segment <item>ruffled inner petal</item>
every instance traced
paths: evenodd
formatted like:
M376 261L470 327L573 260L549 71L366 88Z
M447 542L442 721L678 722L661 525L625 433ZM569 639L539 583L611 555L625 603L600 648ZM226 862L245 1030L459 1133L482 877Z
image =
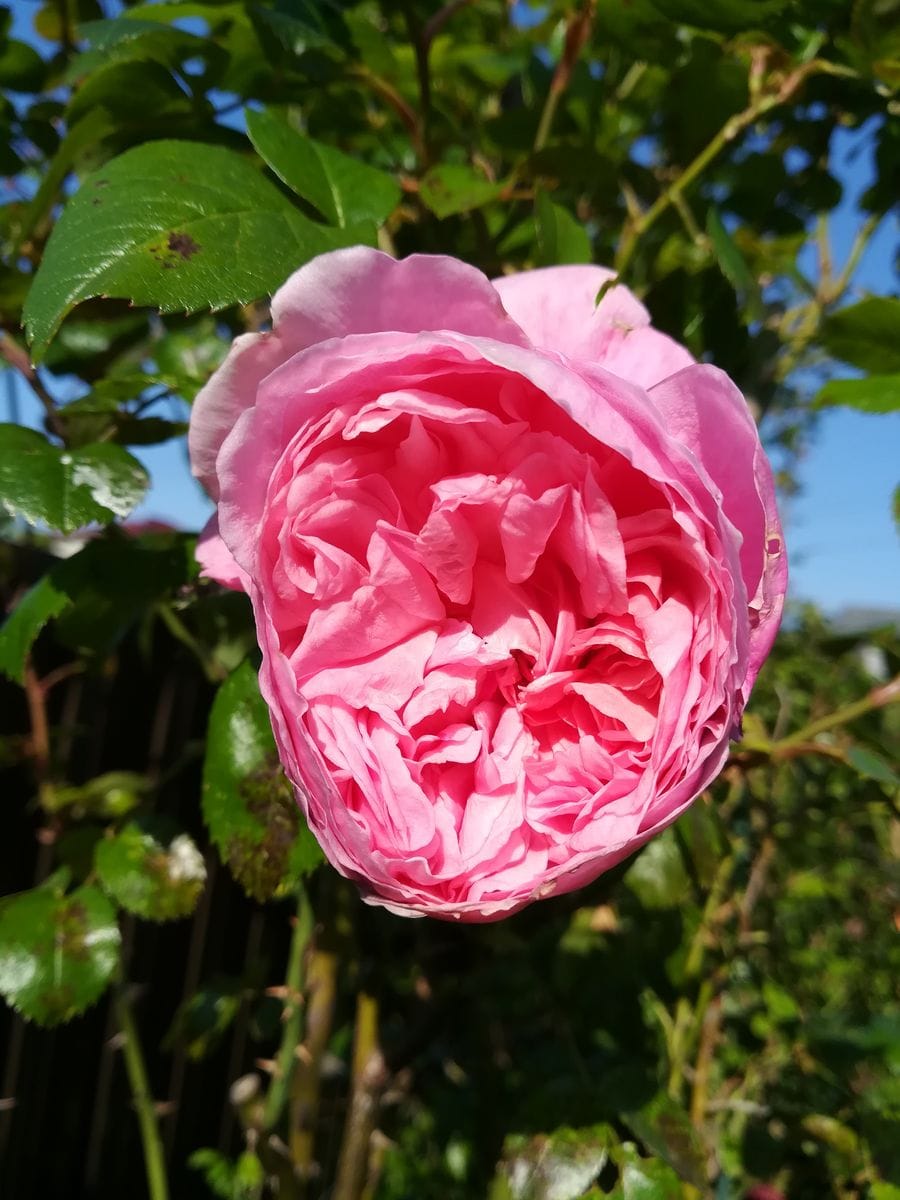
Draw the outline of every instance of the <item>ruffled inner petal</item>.
M387 899L431 910L484 904L491 897L527 899L537 889L581 879L584 855L604 859L679 811L699 788L734 724L743 672L739 602L730 571L740 544L730 527L691 502L690 493L649 475L623 453L567 428L568 419L525 378L489 365L460 367L450 358L425 381L415 363L404 385L402 365L392 364L382 387L372 369L294 435L270 479L258 558L273 642L307 707L300 720L334 782L340 802L323 803L307 788L314 826L351 874L354 865Z

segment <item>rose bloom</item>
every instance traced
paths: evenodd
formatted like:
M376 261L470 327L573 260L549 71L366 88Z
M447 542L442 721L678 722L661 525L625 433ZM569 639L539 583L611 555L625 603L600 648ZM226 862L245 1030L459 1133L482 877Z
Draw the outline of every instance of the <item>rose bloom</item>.
M722 768L752 684L776 633L785 589L786 563L770 471L746 402L728 377L650 327L647 311L624 286L607 286L613 273L590 265L535 270L493 281L452 257L414 256L400 262L368 248L321 255L294 274L273 298L271 332L242 335L195 402L189 433L193 468L218 506L197 551L207 574L250 593L263 657L260 676L281 758L309 825L336 869L359 884L366 898L396 911L475 921L498 919L536 899L582 887L676 819Z

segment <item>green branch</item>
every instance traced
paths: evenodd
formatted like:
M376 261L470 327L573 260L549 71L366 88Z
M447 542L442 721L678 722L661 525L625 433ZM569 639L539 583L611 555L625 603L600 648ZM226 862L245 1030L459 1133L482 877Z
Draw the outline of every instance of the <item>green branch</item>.
M300 884L298 892L297 914L294 923L285 982L285 1003L282 1036L275 1062L275 1072L267 1095L263 1118L263 1127L268 1131L274 1130L288 1099L296 1063L296 1053L302 1032L304 967L306 953L313 929L313 915L305 888Z
M752 747L776 758L783 755L789 758L796 747L813 741L817 736L851 722L871 712L896 702L900 701L900 674L888 683L871 691L859 700L846 705L808 724L798 731L773 743Z
M147 1073L134 1016L124 986L119 984L114 992L114 1007L116 1019L122 1035L124 1058L133 1101L138 1117L150 1200L168 1200L169 1193L165 1167L163 1146L158 1124L154 1101L150 1093Z
M799 67L784 79L776 91L762 91L745 110L730 117L707 145L664 191L648 209L627 224L616 256L615 265L618 274L623 275L630 264L640 239L698 178L715 158L748 127L772 109L788 101L809 77L816 74L846 74L845 69L821 60L814 60Z

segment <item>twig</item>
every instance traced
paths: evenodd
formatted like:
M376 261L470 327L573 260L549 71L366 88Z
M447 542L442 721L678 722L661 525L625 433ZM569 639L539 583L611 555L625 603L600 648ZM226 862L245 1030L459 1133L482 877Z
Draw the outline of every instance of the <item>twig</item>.
M285 1007L282 1015L283 1025L281 1041L277 1054L275 1072L267 1095L263 1118L263 1128L271 1132L277 1124L290 1092L296 1061L296 1050L299 1043L302 1026L303 1005L304 963L313 927L312 911L305 888L298 884L297 915L294 920L285 985Z
M740 907L739 928L741 935L747 935L750 931L752 912L765 886L767 875L776 851L776 842L771 836L766 836L763 841L759 852L752 865L748 882Z
M291 1098L290 1145L291 1159L298 1174L305 1179L312 1174L314 1158L315 1126L319 1100L322 1063L332 1032L337 982L338 956L332 947L315 946L308 965L305 1037L294 1078Z
M772 757L790 757L798 745L813 741L817 736L855 720L871 712L896 702L900 701L900 674L888 683L871 691L861 699L844 706L810 723L798 731L781 740L758 748Z
M370 1153L370 1141L375 1128L380 1096L386 1080L386 1068L378 1041L378 1002L372 994L362 991L357 996L356 1019L352 1074L353 1088L340 1151L335 1185L330 1200L359 1200L365 1185Z
M843 269L834 281L829 301L833 303L843 295L850 283L862 256L872 236L883 220L881 214L872 214L861 225L855 237Z
M13 368L19 372L28 384L44 408L48 427L65 442L65 431L60 421L57 403L40 379L25 349L18 344L6 330L0 329L0 355Z
M417 156L421 161L424 151L419 123L416 113L399 92L388 82L364 66L354 66L348 70L348 76L366 84L394 110L408 131Z
M708 1108L709 1075L721 1026L722 1010L722 1001L720 996L716 996L710 1001L702 1020L700 1040L695 1064L690 1113L693 1124L699 1131L705 1120Z
M570 15L566 31L563 51L552 78L546 101L539 120L533 146L535 152L542 149L548 138L560 100L568 86L576 63L590 35L596 8L596 0L584 0L582 7Z
M24 667L24 685L31 729L31 749L34 765L34 772L37 783L39 801L46 812L53 812L53 785L51 777L51 757L49 727L46 705L46 691L29 658Z
M761 91L746 109L728 119L708 144L637 220L632 221L626 229L618 250L615 264L618 274L623 274L630 263L639 240L667 209L674 204L677 196L688 188L729 143L764 114L789 100L810 76L819 73L834 74L835 64L814 60L800 66L785 78L775 92Z
M428 50L441 29L458 10L473 2L473 0L450 0L430 18L423 27L420 37L421 42Z
M117 985L114 995L114 1005L116 1017L123 1038L123 1052L133 1100L139 1121L150 1200L168 1200L168 1191L162 1143L153 1099L150 1093L145 1063L132 1010L123 985Z

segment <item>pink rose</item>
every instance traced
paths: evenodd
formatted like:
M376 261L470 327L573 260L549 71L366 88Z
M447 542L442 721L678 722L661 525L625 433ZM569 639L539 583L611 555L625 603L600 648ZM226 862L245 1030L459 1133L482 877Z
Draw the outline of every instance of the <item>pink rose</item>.
M494 281L452 258L417 256L401 261L356 247L321 256L294 274L273 299L273 332L243 335L196 400L189 434L193 469L218 503L217 526L206 530L199 554L208 574L250 592L263 656L260 680L284 765L311 828L334 866L361 886L369 900L397 911L484 922L588 883L672 822L721 770L755 676L775 636L785 590L786 563L770 471L745 401L729 379L650 327L646 309L621 285L595 298L612 273L592 266L532 271Z

